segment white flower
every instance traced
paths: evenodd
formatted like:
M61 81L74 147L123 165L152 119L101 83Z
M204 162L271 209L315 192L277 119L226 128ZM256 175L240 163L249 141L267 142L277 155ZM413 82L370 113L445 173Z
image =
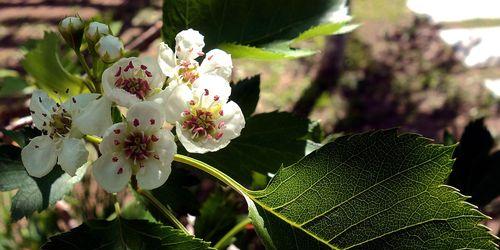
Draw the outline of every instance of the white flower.
M33 138L28 145L23 148L21 154L23 164L30 175L36 177L43 177L51 171L56 163L60 165L64 171L70 175L75 175L76 170L87 161L88 153L85 147L85 142L81 139L82 134L74 120L80 113L82 109L86 106L98 96L97 94L83 94L76 96L61 104L57 103L53 100L44 92L38 90L33 93L30 105L30 109L35 127L42 131L43 135Z
M111 35L108 35L101 37L95 46L95 50L102 60L107 63L111 63L121 58L124 52L124 49L123 44L120 40L120 39Z
M158 51L158 62L163 74L167 77L171 78L170 84L184 83L189 86L197 80L201 75L208 74L220 76L228 81L230 80L232 69L232 63L231 56L222 50L216 49L209 51L202 62L201 67L195 59L200 56L203 56L202 48L204 47L203 36L196 31L190 29L180 32L176 37L176 45L175 53L166 43L160 43Z
M188 61L196 59L198 56L202 55L202 50L205 45L204 41L204 37L199 32L192 29L188 29L180 32L175 36L176 44L176 53L178 58L182 60Z
M90 22L85 31L85 35L86 39L95 43L96 42L103 36L107 35L111 35L111 32L108 25L103 23L97 22Z
M176 133L180 141L187 151L194 153L201 153L217 151L227 146L231 140L239 136L241 131L245 125L244 117L240 108L234 101L227 102L231 93L231 88L228 82L224 78L213 75L203 75L193 83L192 89L183 84L169 86L163 93L163 105L167 122L176 124Z
M131 58L123 58L104 71L102 77L102 83L104 95L111 100L121 106L129 107L136 103L146 100L151 100L160 91L165 79L160 70L156 62L152 59L147 57L143 58L129 57Z
M62 20L59 25L59 30L63 33L71 33L78 30L82 29L84 26L82 19L80 17L70 16L71 17L67 17Z
M162 127L165 120L163 114L158 108L157 104L152 102L142 102L136 104L130 108L127 114L126 121L114 125L108 128L99 147L102 156L97 159L94 163L93 174L97 181L103 188L109 192L117 192L122 190L127 184L130 179L132 174L136 175L139 186L144 189L154 189L164 184L168 177L171 171L171 165L176 149L176 145L172 133Z

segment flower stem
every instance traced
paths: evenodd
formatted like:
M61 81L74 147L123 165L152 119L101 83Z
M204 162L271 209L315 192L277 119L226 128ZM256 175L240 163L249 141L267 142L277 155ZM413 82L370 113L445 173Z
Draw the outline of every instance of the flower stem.
M75 49L75 52L80 63L86 72L90 79L92 83L95 83L95 79L90 68L87 63L81 52L77 49ZM96 91L95 85L94 87L94 91Z
M183 231L184 233L188 235L190 234L181 222L176 218L174 214L152 195L150 193L139 188L138 190L137 188L137 192L144 197L149 201L159 210L160 210L165 217L166 218L179 229Z
M218 249L222 249L230 244L231 244L231 240L233 236L234 236L245 228L245 226L251 223L251 222L250 218L246 218L237 224L219 240L214 246L214 248Z
M178 154L174 155L174 161L186 164L192 166L209 174L221 181L232 188L236 191L243 195L247 195L249 191L243 186L221 171L203 162L190 157L183 155Z
M90 135L86 135L85 134L84 139L87 141L96 145L100 144L102 140L102 138L95 136Z

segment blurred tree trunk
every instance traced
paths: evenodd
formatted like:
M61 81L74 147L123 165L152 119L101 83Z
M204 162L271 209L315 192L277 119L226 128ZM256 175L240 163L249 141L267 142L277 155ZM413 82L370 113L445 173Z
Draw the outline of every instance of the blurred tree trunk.
M306 90L305 89L298 101L295 104L292 112L297 115L303 117L308 117L312 111L317 100L323 92L327 91L330 92L334 90L342 74L343 67L344 53L346 41L346 34L331 36L327 38L324 52L321 61L320 67L314 79Z

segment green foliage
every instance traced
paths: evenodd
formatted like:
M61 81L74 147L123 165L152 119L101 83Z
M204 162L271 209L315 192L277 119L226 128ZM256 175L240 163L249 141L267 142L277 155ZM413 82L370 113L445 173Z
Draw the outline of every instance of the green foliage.
M78 170L76 176L72 177L67 174L57 166L52 172L42 178L31 177L26 171L22 163L19 158L20 153L20 149L12 146L3 146L0 155L0 191L18 190L12 201L11 216L12 220L18 220L24 217L28 217L36 211L40 212L64 197L64 195L71 191L73 185L83 177L86 167L83 167Z
M180 230L143 220L130 220L122 218L118 218L111 221L102 220L90 221L66 233L63 233L50 238L48 242L41 248L45 250L54 249L153 249L165 249L178 250L190 249L194 250L209 249L209 243L185 234Z
M173 210L179 214L184 215L188 213L192 215L198 215L199 213L200 205L194 194L189 188L199 184L199 180L193 175L186 170L176 167L180 164L174 162L172 168L172 172L165 184L158 188L151 190L152 195L156 198L163 204L170 206ZM158 219L163 216L159 215Z
M295 39L301 40L319 35L331 35L341 30L345 22L325 24L324 17L331 14L344 4L341 0L319 0L312 3L305 0L280 1L257 0L224 1L218 0L164 0L163 9L163 37L168 44L173 45L176 34L184 29L191 28L199 31L204 35L207 49L221 47L235 57L243 57L266 60L293 58L310 55L313 51L291 49L290 46Z
M253 114L256 108L259 99L260 91L260 74L255 76L238 81L236 84L232 84L232 90L230 100L236 102L241 109L245 117L248 117Z
M63 97L80 94L86 88L81 79L69 73L62 65L59 54L59 50L60 40L56 33L52 32L45 32L43 39L36 42L35 48L29 51L22 62L23 68L34 78L36 86L46 91L50 94L54 91L56 91ZM66 89L69 89L69 94L66 93Z
M195 223L195 232L197 236L211 242L216 242L222 238L236 223L237 214L236 207L236 203L229 195L219 191L215 191L203 204L200 210L200 216L197 217Z
M312 143L306 139L309 135L309 120L297 117L287 112L272 112L254 115L246 120L246 125L239 137L235 139L225 148L216 152L203 154L193 154L194 158L199 159L213 165L238 181L245 184L250 184L252 180L252 171L256 171L265 175L276 172L280 166L294 163L305 155Z
M500 150L494 151L495 147L495 141L491 134L486 127L484 123L484 119L479 119L471 122L467 125L461 137L460 142L454 154L456 160L453 166L453 170L448 179L448 184L458 188L463 194L471 196L470 201L475 204L481 207L485 207L500 194L500 184L498 180L500 179Z
M269 248L286 249L317 249L332 248L383 249L422 248L426 249L457 248L496 249L493 238L479 222L487 218L465 201L465 197L452 188L442 184L449 173L453 162L450 158L455 146L431 145L429 140L414 134L406 134L398 135L396 130L387 130L339 138L291 166L279 170L266 189L259 191L243 191L253 202L249 203L250 212L259 233L263 238Z
M17 94L21 93L24 88L28 86L25 80L21 78L17 77L13 77L9 76L10 77L1 78L0 76L0 97L11 97L16 95Z

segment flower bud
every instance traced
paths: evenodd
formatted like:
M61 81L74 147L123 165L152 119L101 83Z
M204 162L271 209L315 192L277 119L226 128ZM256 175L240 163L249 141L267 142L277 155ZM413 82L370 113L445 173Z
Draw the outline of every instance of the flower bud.
M98 22L90 22L85 31L85 38L86 38L88 42L90 42L94 44L103 36L107 35L111 35L110 27L106 24Z
M102 61L108 63L112 63L116 61L121 58L124 52L124 49L123 44L120 40L120 39L111 35L107 35L102 37L101 37L95 46L95 50L96 52L100 57Z
M67 17L60 22L58 27L61 34L69 46L70 45L74 50L79 49L82 41L84 26L83 20L79 17L75 16L70 16L72 17Z

